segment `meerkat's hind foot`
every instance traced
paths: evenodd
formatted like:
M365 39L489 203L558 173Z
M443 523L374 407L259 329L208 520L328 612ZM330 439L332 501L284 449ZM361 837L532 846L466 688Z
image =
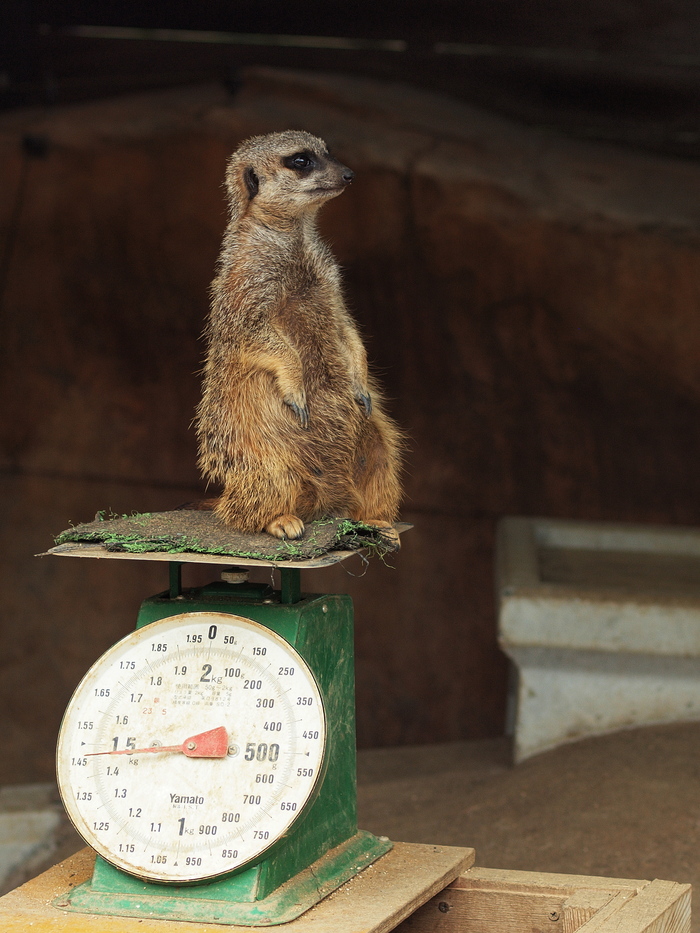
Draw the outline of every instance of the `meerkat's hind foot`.
M381 520L367 519L363 519L364 523L377 529L380 537L384 542L394 550L399 550L401 546L399 534L395 527L391 523Z
M305 526L301 519L292 514L283 514L270 521L265 527L266 532L280 539L297 539L301 537L304 531Z

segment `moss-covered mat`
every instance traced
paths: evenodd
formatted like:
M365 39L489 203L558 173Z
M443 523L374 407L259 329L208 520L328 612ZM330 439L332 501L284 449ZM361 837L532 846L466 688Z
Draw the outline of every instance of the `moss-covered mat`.
M74 542L102 544L106 550L139 554L153 552L212 554L270 561L301 560L317 558L335 550L367 550L380 556L396 549L396 545L382 536L379 530L363 523L342 519L328 519L307 524L303 536L296 540L280 540L268 534L242 534L225 525L210 511L178 510L104 518L100 516L94 521L70 527L57 536L56 545Z

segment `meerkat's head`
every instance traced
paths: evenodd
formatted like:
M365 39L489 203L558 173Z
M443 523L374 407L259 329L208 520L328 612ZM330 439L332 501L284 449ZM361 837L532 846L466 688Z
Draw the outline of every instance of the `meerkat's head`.
M229 159L226 180L233 218L241 217L246 212L264 213L290 219L317 210L322 204L341 193L354 177L354 172L329 154L325 141L301 131L287 131L252 138L243 143Z

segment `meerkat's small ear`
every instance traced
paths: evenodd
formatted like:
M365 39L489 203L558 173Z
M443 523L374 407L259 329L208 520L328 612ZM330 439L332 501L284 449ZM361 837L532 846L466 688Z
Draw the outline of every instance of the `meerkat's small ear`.
M259 190L259 179L252 167L247 167L244 172L243 177L249 197L251 200L255 197Z

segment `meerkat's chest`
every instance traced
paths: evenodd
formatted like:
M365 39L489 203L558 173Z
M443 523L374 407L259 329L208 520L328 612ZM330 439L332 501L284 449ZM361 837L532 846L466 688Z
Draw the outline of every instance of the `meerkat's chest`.
M321 290L299 296L290 296L281 309L279 320L283 331L299 354L306 371L313 369L321 379L324 373L329 372L337 373L346 352L344 345L343 332L340 326L338 308Z
M339 287L333 282L321 277L316 280L309 279L306 288L288 294L280 313L281 326L299 354L303 365L307 391L313 391L314 384L319 390L331 388L335 391L344 391L350 383L350 360L345 338L349 324Z
M337 328L336 324L344 306L336 267L328 264L301 261L294 264L285 277L285 284L277 314L290 338L297 334L300 338L319 341L334 340Z

